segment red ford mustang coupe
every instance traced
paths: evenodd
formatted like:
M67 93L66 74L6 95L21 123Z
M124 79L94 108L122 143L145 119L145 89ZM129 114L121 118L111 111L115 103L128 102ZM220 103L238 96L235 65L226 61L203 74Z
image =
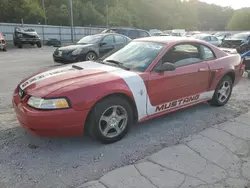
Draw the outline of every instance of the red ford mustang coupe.
M229 54L212 45L202 41L188 38L161 36L136 39L121 49L101 61L89 61L66 65L35 74L24 80L18 85L14 92L13 103L17 118L23 127L34 135L43 136L73 136L82 135L86 129L91 136L104 143L111 143L120 140L128 131L134 120L141 122L164 114L207 101L211 104L217 106L224 106L230 98L233 86L238 83L243 73L244 68L239 54Z

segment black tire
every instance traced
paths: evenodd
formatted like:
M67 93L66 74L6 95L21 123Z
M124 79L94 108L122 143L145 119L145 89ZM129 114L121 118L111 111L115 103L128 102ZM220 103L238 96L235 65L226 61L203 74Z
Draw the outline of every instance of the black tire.
M6 52L7 51L6 47L2 49L4 50L2 51Z
M226 76L223 77L217 86L212 99L210 102L211 105L216 106L224 106L228 101L230 99L233 87L233 82L231 77L226 75ZM227 97L226 98L225 96L223 101L219 99L220 94L221 95L219 91L220 91L220 90L224 84L225 84L229 86L228 93L226 92L227 93Z
M18 48L22 48L23 47L22 43L19 43L18 46Z
M248 72L248 79L250 79L250 72Z
M93 52L89 52L86 54L85 61L93 61L97 59L97 57L96 53Z
M41 48L42 46L41 42L38 42L37 45L38 48Z
M113 143L118 141L122 139L127 133L128 132L130 127L133 122L133 110L129 102L124 99L121 97L116 96L112 96L102 100L95 105L91 111L88 120L87 130L90 136L94 139L96 139L102 143L107 144ZM105 121L101 120L102 115L106 113L111 113L113 112L113 109L110 109L114 106L118 106L117 110L121 107L125 110L127 115L127 119L125 121L124 119L119 121L118 125L119 129L122 129L120 133L121 134L115 135L112 137L106 136L102 133L101 129L106 129L103 127L107 128L108 124L105 124ZM116 127L108 126L111 127L107 133L112 135L112 130L116 131ZM119 127L120 124L120 127L123 123L124 121L124 125L123 129ZM112 115L108 116L104 116L107 117L112 117ZM109 112L109 108L111 111ZM110 130L111 132L110 134L109 132Z

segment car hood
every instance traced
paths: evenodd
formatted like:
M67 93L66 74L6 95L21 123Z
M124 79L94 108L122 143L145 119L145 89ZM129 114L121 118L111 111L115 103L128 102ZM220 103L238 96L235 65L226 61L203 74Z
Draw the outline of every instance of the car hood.
M78 44L76 45L71 45L58 48L58 50L63 51L74 51L72 50L80 49L88 47L94 46L94 44Z
M26 79L19 84L19 88L20 88L27 94L31 96L41 97L45 97L49 94L57 90L62 88L84 80L86 84L94 84L102 81L103 75L106 81L113 81L115 79L120 77L111 76L114 72L123 70L122 71L126 71L117 67L116 67L98 63L97 62L85 61L87 62L82 62L64 66L57 68L51 69L34 75ZM110 76L110 80L109 79Z
M228 41L244 41L244 39L232 38L226 38L223 40Z

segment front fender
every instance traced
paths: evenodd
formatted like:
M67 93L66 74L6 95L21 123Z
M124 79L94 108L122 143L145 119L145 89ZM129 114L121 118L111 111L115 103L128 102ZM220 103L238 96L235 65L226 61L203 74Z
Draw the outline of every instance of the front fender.
M76 110L86 110L90 109L99 101L109 95L114 94L123 94L127 96L132 100L134 100L133 95L128 86L124 83L125 82L121 79L110 82L107 82L103 83L103 82L95 84L90 84L87 86L83 86L79 83L75 85L68 86L57 91L51 94L50 95L54 97L57 96L66 96L68 97L72 107Z
M94 47L86 47L88 48L83 48L80 54L81 55L85 55L89 52L93 52L97 54L96 55L99 57L99 50Z

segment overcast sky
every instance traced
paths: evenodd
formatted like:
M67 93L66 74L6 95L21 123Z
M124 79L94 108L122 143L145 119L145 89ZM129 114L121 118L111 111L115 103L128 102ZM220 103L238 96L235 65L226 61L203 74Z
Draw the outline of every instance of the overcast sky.
M199 0L201 1L209 3L212 3L223 6L230 6L235 9L237 9L245 7L250 7L250 0Z

